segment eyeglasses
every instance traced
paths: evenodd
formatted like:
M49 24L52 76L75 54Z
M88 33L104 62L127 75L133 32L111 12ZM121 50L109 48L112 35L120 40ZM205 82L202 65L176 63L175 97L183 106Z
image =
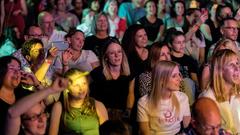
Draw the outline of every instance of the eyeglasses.
M236 30L237 32L238 28L236 27L223 27L226 29L230 30L234 30L235 31Z
M42 112L39 114L34 115L30 117L21 118L23 119L21 120L34 121L38 120L42 117L47 117L48 119L49 115L48 113L44 111L45 112Z

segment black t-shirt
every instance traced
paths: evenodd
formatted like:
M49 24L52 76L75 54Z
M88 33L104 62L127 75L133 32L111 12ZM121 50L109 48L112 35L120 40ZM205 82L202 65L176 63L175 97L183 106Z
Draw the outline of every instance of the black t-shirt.
M94 35L91 36L87 37L86 36L85 43L83 49L87 50L91 50L97 55L99 59L101 59L102 51L103 48L110 39L113 38L117 40L115 37L112 37L108 36L107 38L101 39L100 39Z
M125 110L126 108L127 99L129 90L129 86L130 78L129 76L125 76L121 75L115 80L106 80L106 79L103 73L103 68L101 67L97 67L90 73L92 80L93 80L90 86L91 90L90 91L90 96L102 102L106 107L107 108L120 109Z
M172 55L171 54L172 61L174 61L180 64L180 71L184 79L185 78L191 78L190 75L190 73L194 73L198 74L199 69L198 68L198 64L196 60L195 60L191 57L185 54L184 53L183 57L176 57Z
M149 22L146 17L145 15L144 17L142 17L139 21L144 27L147 34L149 40L151 41L155 41L155 39L156 39L159 32L160 26L163 25L163 21L162 20L157 18L155 22L153 23Z
M11 105L7 103L0 98L0 133L4 133L6 122L6 118L8 110Z

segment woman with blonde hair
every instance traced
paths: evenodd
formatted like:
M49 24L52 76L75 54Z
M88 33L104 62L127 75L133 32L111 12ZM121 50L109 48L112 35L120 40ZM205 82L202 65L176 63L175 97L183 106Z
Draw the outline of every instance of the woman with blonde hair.
M240 127L240 112L239 108L240 104L239 90L237 86L239 85L239 77L240 73L239 64L239 56L231 50L225 49L224 50L220 50L214 54L211 64L210 77L210 83L209 88L199 96L208 97L216 101L220 110L222 118L222 128L232 134L238 134L240 133L240 129L237 127Z
M99 135L99 133L98 129L101 124L105 122L108 118L107 112L105 107L102 103L98 101L93 98L89 97L89 85L87 76L88 72L82 72L78 69L70 69L65 73L65 77L69 79L69 84L66 90L63 91L63 104L62 106L61 102L56 102L53 107L52 112L54 116L50 121L56 124L52 126L51 125L50 129L56 129L49 134L58 134L59 124L61 120L61 129L60 134L71 134L94 135Z
M144 96L138 101L138 105L137 120L140 126L140 135L161 134L176 134L180 131L181 127L181 122L183 122L183 126L186 127L189 125L191 117L190 114L190 109L187 95L179 91L182 78L181 77L178 65L177 63L170 61L160 61L154 68L152 75L152 90L150 94Z
M103 102L106 107L108 111L109 119L114 119L121 120L129 116L130 111L133 105L134 96L132 87L130 87L131 78L130 77L130 71L126 55L123 50L120 44L117 40L112 39L107 42L107 43L103 49L102 60L102 66L96 68L90 73L92 78L91 91L90 95L102 102Z
M213 55L219 51L220 50L226 49L230 49L231 50L239 55L237 46L236 46L235 42L231 41L233 40L227 39L222 39L218 41L214 50L213 51ZM209 62L205 64L203 68L203 71L202 71L200 84L201 90L205 90L209 84L210 78L210 69L211 65L210 67L211 60L212 58L210 57L208 61Z

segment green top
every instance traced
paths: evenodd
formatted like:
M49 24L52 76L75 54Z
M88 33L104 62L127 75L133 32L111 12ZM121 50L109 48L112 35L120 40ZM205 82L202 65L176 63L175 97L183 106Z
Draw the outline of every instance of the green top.
M66 112L63 114L64 124L64 133L70 133L82 135L99 135L99 122L95 107L95 103L94 99L90 98L89 101L88 105L85 106L80 108L75 108L71 107L71 111L69 112L70 113ZM91 109L94 108L94 110Z

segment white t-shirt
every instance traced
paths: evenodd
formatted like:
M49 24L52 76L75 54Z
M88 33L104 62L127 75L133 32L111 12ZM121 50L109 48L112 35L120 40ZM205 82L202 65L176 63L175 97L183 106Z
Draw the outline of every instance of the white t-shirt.
M221 114L222 120L222 128L231 133L234 134L240 133L240 98L234 95L235 96L231 96L230 101L220 102L217 101L213 91L210 87L210 89L204 91L198 96L201 97L207 97L213 99L217 104L219 108Z
M161 102L158 108L158 109L154 111L158 114L152 114L153 110L149 110L149 101L147 95L146 95L139 99L138 103L137 120L139 122L148 122L149 124L150 134L153 135L173 135L179 132L181 127L181 120L182 122L184 116L190 116L190 109L187 95L186 94L182 92L177 91L175 92L174 92L180 104L180 111L178 115L176 114L176 110L175 106L173 109L172 105L172 101L170 99L168 100L163 100L159 101Z
M69 63L69 69L72 68L76 68L84 72L86 71L90 71L89 72L93 69L91 63L94 63L99 61L97 57L93 51L89 50L82 50L80 57L75 61L70 60ZM60 62L61 64L62 60L62 54L59 54L58 57L59 57L58 59L58 63Z

